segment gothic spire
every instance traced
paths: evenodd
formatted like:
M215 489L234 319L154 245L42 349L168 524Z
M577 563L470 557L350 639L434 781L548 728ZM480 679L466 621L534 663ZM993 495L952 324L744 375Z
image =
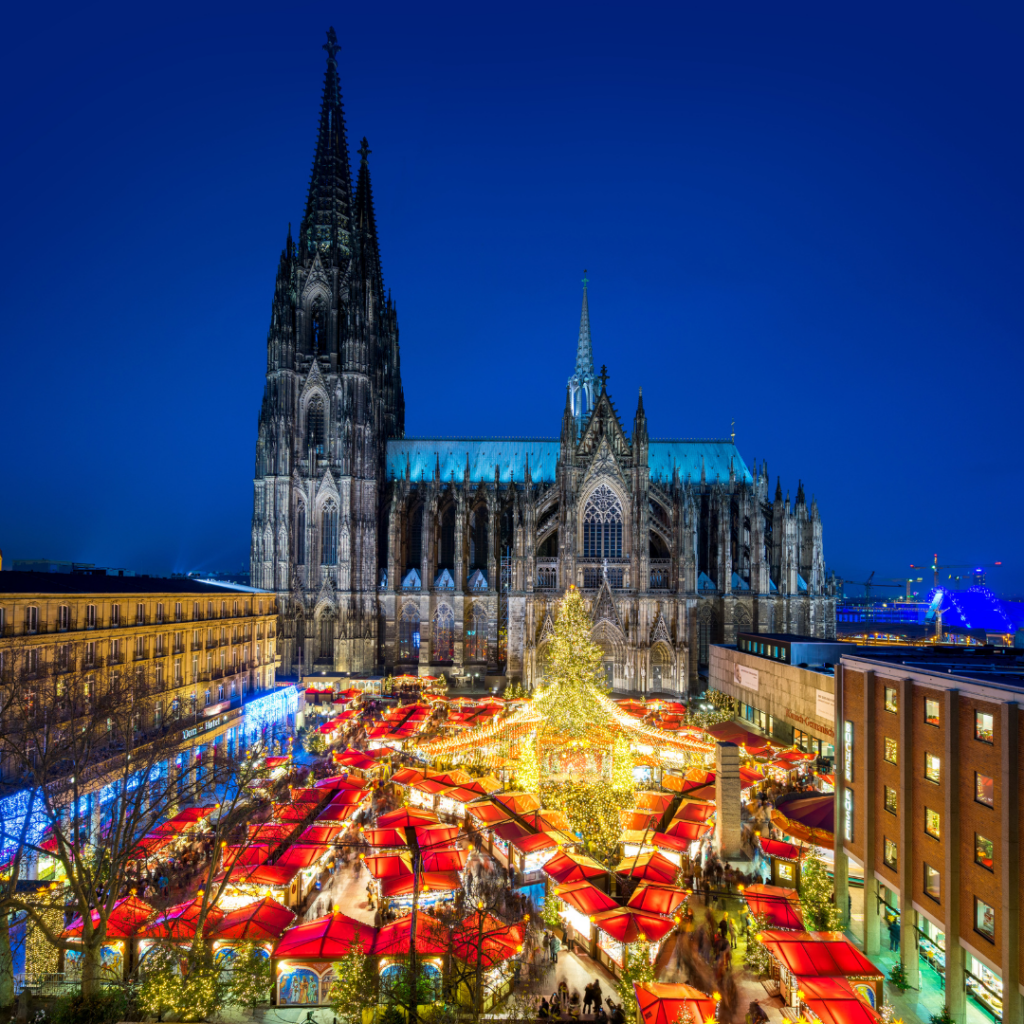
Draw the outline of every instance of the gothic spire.
M305 258L319 250L325 262L340 262L351 255L351 179L347 141L336 56L339 48L335 31L332 26L327 33L327 42L323 48L328 54L315 154L312 168L305 213L300 231L300 245Z
M382 275L371 183L367 157L371 153L365 136L358 151L361 158L355 195L354 226L360 237L360 247L368 280L376 287L378 296L382 291Z
M579 430L585 417L591 414L595 400L594 388L596 376L594 371L587 288L589 281L584 270L583 293L581 316L574 373L569 381L573 413Z

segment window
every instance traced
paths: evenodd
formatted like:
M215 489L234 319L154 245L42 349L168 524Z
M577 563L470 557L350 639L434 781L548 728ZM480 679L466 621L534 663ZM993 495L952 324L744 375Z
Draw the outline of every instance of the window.
M175 602L175 622L182 622L183 611L181 602Z
M419 657L420 639L420 617L417 609L412 605L404 607L399 624L399 647L398 656L400 660L415 660Z
M87 629L91 629L96 628L96 606L93 604L89 604L86 609L85 623Z
M66 605L61 605L58 609L58 617L57 626L58 630L67 631L70 626L70 608Z
M239 602L235 599L232 606L232 615L237 618L239 614Z
M116 627L120 625L120 606L116 604L111 606L110 623L111 627Z
M897 868L898 863L897 846L895 842L887 838L884 838L884 864L894 870Z
M975 800L990 807L994 806L994 783L992 778L975 772Z
M200 608L200 602L193 602L193 608L192 617L194 621L198 621L201 617Z
M895 687L886 686L884 689L884 706L886 711L894 714L898 712L898 695Z
M898 812L898 803L897 792L893 787L884 786L884 806L886 811L895 814Z
M220 617L223 618L227 617L227 602L222 600L220 611Z
M586 558L622 557L622 507L618 498L610 488L602 484L589 496L584 510L583 525L583 553Z
M163 719L162 706L162 702L156 702L154 709L154 726L158 729L162 728Z
M843 727L844 761L844 769L845 779L852 782L854 775L854 725L852 721L846 720Z
M324 614L320 620L319 641L319 658L334 658L334 621L330 614Z
M204 707L210 705L212 700L211 693L211 689L206 689L204 696Z
M976 897L975 902L975 931L990 941L995 942L995 909Z
M30 606L26 608L25 619L25 631L28 633L34 633L38 631L38 608L35 606Z
M994 843L989 839L975 832L975 863L990 871L994 871Z
M925 762L924 773L926 779L931 782L938 784L940 783L941 762L938 757L930 753L926 752L924 758Z
M466 652L465 656L467 660L482 662L487 661L487 642L488 620L482 609L475 604L472 609L470 618L467 623L465 648Z
M258 603L258 606L259 614L262 615L264 610L263 607L263 602L261 599Z
M338 511L333 501L329 500L325 505L321 515L322 551L321 564L332 565L337 563L337 556Z
M305 540L306 528L305 504L299 501L296 512L295 545L295 560L298 565L303 565L306 561L306 544Z
M941 821L939 813L931 808L925 807L925 822L924 827L926 834L937 840L941 839Z
M924 888L925 894L937 902L940 900L940 876L938 871L926 863L924 865Z
M155 686L158 691L163 689L164 685L164 667L161 665L157 665L155 669Z
M975 712L975 738L980 741L990 744L994 742L994 716L990 714L979 712Z
M0 608L0 636L3 635L6 623L6 613L4 608Z
M433 625L433 645L432 656L434 661L444 662L454 660L454 615L451 609L445 605L441 605L435 614Z
M938 700L930 699L926 699L924 703L925 710L924 715L925 724L938 727L940 724L940 706Z
M181 659L175 659L174 664L174 675L175 685L181 685L182 681L182 668Z
M898 764L898 745L896 739L889 737L884 737L884 759L888 762L895 765Z
M192 670L191 681L196 683L199 673L199 660L198 656L193 656L192 661Z
M136 624L141 625L145 623L145 605L142 603L138 603L136 610Z
M843 816L844 838L848 841L853 841L854 835L854 795L852 790L848 787L843 789L844 801L844 812Z
M324 416L324 409L323 402L318 398L312 401L307 412L307 447L316 455L323 455L325 439Z
M141 637L136 637L135 644L135 658L140 659L144 657L145 653L145 638L140 636Z
M117 663L120 659L120 639L113 639L110 643L110 658L112 663Z
M96 661L96 642L87 642L84 646L84 665L91 666L95 665Z

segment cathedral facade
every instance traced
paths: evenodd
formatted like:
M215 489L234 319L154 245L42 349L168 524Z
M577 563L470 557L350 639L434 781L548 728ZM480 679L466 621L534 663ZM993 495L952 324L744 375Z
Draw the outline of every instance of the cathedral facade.
M766 465L749 470L732 439L650 439L641 393L628 433L610 395L607 371L594 371L586 278L576 356L557 438L406 438L396 308L383 285L365 138L353 186L332 28L328 35L325 85L305 214L296 240L290 231L279 262L267 348L267 378L258 426L251 553L251 583L278 594L280 678L314 673L500 675L532 684L544 678L544 648L560 596L573 584L590 604L609 682L619 690L694 690L712 643L734 641L737 630L835 636L835 587L825 575L820 514L800 484L793 504L777 482L772 496Z

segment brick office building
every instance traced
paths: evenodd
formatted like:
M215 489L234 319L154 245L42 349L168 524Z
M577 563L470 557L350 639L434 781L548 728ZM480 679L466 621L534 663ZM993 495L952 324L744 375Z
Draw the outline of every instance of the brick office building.
M942 969L945 1004L957 1020L965 1020L967 998L1007 1024L1021 1022L1020 793L1022 782L1019 753L1024 729L1024 659L1018 651L920 650L861 650L844 655L836 670L836 891L840 906L847 907L851 879L864 878L863 918L852 923L869 956L889 947L886 919L900 920L899 952L913 988L920 988L921 972Z

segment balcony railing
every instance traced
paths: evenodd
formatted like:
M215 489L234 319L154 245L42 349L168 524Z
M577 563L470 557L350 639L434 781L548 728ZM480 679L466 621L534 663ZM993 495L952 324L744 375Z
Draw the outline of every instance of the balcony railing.
M538 558L536 565L536 589L543 590L556 590L558 587L558 559L544 559Z
M651 559L649 563L649 589L654 590L668 590L670 587L671 575L671 559Z

